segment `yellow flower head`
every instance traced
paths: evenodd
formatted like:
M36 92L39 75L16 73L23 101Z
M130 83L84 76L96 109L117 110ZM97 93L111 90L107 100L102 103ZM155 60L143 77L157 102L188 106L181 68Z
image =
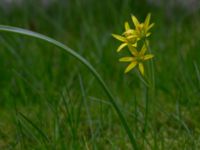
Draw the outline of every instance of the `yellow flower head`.
M137 45L137 40L138 40L135 30L131 29L128 23L129 22L125 22L125 31L122 35L112 34L113 37L122 42L124 42L117 48L117 52L121 51L124 47L129 46L131 46L136 47Z
M152 33L148 32L154 25L154 23L150 24L150 22L151 14L149 13L146 18L144 22L142 23L139 22L137 18L133 15L131 16L133 23L135 27L135 31L139 39L140 38L145 38L149 36L150 36L150 34Z
M122 44L117 48L117 52L121 51L123 48L127 46L131 54L131 56L121 58L119 61L124 62L130 62L130 63L125 70L125 73L129 72L131 70L137 66L141 74L144 76L144 67L143 62L150 59L154 57L152 54L145 54L148 48L148 46L149 44L147 39L146 38L151 34L149 31L154 25L154 23L150 24L150 22L151 14L149 13L143 23L140 23L136 17L132 15L131 17L135 27L134 29L130 28L128 22L125 22L124 27L125 25L125 30L122 35L120 35L112 34L113 37L122 42ZM139 51L138 48L139 45L139 48L142 43L142 47ZM138 45L137 43L140 41L140 42Z
M129 47L129 49L131 53L132 56L128 57L124 57L118 60L121 62L130 62L130 63L125 70L125 73L129 72L130 70L134 68L138 65L138 68L141 74L144 76L144 67L143 62L150 59L154 57L152 54L146 54L145 56L145 54L147 50L147 46L148 45L144 44L141 50L138 52L136 48L132 46L133 47Z

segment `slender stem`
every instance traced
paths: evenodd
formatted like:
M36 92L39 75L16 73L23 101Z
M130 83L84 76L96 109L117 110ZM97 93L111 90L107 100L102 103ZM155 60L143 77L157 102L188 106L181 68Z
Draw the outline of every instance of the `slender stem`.
M155 81L150 81L148 77L146 76L143 78L149 83L148 86L145 84L145 107L144 118L145 116L144 120L144 124L143 135L144 139L145 139L148 126L149 108L150 101L149 94L149 88L150 88L154 87L154 83L151 83ZM147 50L150 50L149 45L146 38L144 38L143 41L144 45L146 46ZM151 70L152 68L152 63L151 65ZM151 72L152 74L152 69Z
M80 76L79 74L79 79L81 91L83 102L84 100L84 105L86 110L87 118L89 122L89 125L90 133L93 141L94 136L93 132L94 130L93 129L92 120L90 115L91 113L88 107L87 98L86 100L86 95L83 83L82 78L81 74Z
M144 123L144 127L143 132L144 140L146 135L148 124L148 119L149 105L149 92L148 87L145 86L145 112L144 117L145 115Z
M55 45L60 48L64 50L68 53L74 57L87 67L90 71L95 77L98 81L104 90L108 97L112 105L117 113L124 128L129 138L132 145L132 148L136 150L138 149L137 143L125 118L115 100L109 89L99 74L95 69L87 60L77 53L72 49L58 41L49 37L32 31L20 28L8 26L2 25L0 25L0 31L2 31L16 33L32 37L43 40L50 43Z

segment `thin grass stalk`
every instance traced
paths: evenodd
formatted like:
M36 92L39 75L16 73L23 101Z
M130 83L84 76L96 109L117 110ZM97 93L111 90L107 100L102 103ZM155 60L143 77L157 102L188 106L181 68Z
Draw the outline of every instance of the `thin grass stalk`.
M94 137L93 130L94 132L93 128L91 114L90 116L91 113L88 107L87 98L86 100L86 95L83 83L82 77L83 76L79 75L79 79L81 91L82 98L84 102L84 105L86 110L87 118L89 122L89 128L92 140L94 139Z

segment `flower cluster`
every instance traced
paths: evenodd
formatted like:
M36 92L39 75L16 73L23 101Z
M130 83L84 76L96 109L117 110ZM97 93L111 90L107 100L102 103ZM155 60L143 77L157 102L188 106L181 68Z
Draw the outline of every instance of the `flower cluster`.
M134 29L130 28L130 26L128 22L125 22L125 30L122 35L120 35L112 34L113 37L122 42L122 44L117 48L117 52L119 52L126 47L128 47L129 53L130 51L131 56L121 58L121 59L118 60L121 62L130 62L130 63L125 70L125 73L129 72L129 71L137 66L141 74L144 75L144 67L143 62L150 59L154 57L152 54L146 54L149 45L148 38L151 34L149 31L154 25L154 23L150 23L151 14L149 13L143 23L140 23L137 18L133 15L131 16L132 20L133 23L135 27Z

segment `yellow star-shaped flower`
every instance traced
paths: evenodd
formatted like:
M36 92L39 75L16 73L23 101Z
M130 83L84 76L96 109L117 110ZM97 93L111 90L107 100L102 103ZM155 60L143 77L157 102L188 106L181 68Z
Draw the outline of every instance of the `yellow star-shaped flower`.
M154 25L154 23L150 24L150 22L151 14L149 13L146 18L144 22L142 23L139 22L137 18L133 15L131 16L133 23L135 27L135 31L138 37L138 38L142 39L140 38L145 38L149 36L150 36L151 33L149 31Z
M127 46L131 46L136 47L137 45L137 40L138 40L135 30L131 29L128 23L129 22L125 22L125 31L122 35L112 34L113 37L122 42L124 42L117 48L117 52L120 52L123 48Z
M147 52L147 48L146 44L144 44L141 50L140 49L139 53L135 47L128 47L131 49L129 49L132 55L131 57L124 57L118 60L121 62L130 62L130 63L125 70L125 73L129 72L130 70L134 68L138 65L138 68L141 74L144 76L144 67L143 62L150 59L154 57L155 56L151 54L147 54L145 55L146 50Z

